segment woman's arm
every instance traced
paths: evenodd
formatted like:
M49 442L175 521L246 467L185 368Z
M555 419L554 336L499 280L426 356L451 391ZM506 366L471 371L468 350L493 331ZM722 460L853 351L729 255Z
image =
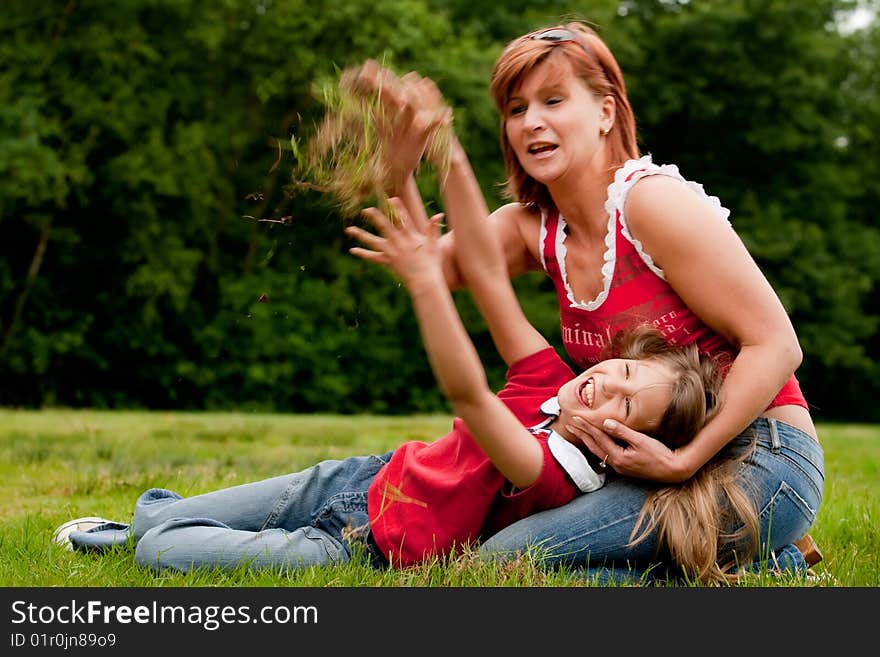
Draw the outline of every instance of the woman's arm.
M693 473L762 413L802 361L802 352L794 329L782 303L734 230L725 222L719 220L707 202L676 180L653 175L633 187L627 209L631 229L662 269L668 282L695 314L739 349L722 387L719 413L679 455L684 472Z
M727 338L739 350L720 391L720 410L689 444L673 452L651 439L621 427L611 434L628 442L624 449L601 432L595 432L584 442L600 458L609 453L608 462L621 474L671 482L687 479L763 412L801 362L802 354L794 329L780 300L736 233L726 222L720 221L708 203L678 181L664 176L649 176L634 186L627 200L626 213L630 230L661 269L669 283L691 310L709 326Z
M395 226L377 209L371 208L364 212L376 227L381 237L354 226L346 227L346 232L369 248L352 247L351 253L366 260L387 265L397 273L409 292L426 351L438 384L457 415L464 420L478 444L501 473L518 488L525 488L537 481L543 466L543 452L539 444L501 400L495 396L488 386L485 373L475 348L462 323L444 278L438 246L437 227L410 217L400 199L392 198L390 202L400 220Z

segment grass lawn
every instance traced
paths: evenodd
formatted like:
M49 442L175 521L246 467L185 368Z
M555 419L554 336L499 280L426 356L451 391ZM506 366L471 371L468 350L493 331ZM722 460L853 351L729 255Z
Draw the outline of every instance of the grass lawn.
M64 521L79 516L94 515L125 521L129 519L135 498L148 487L165 487L189 495L299 470L323 459L384 452L407 440L432 440L448 431L450 416L432 415L399 417L166 412L24 411L0 410L0 587L88 586L121 587L286 586L344 587L361 586L581 586L586 583L568 573L545 570L526 559L507 565L479 563L466 556L405 571L378 571L357 563L335 568L314 568L291 574L234 572L228 573L155 574L136 566L131 553L122 549L100 556L71 553L49 543L53 529ZM826 558L815 569L824 584L846 587L880 586L880 426L827 423L818 427L826 456L826 496L812 532ZM816 581L773 577L765 573L748 578L745 586L816 586Z

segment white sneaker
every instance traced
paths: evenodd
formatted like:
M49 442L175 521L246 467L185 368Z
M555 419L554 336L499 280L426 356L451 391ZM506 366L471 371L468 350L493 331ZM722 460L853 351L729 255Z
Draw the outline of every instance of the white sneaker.
M77 531L87 531L111 521L98 517L84 517L71 520L66 522L57 528L53 534L52 542L67 549L72 551L74 548L69 537L72 532Z

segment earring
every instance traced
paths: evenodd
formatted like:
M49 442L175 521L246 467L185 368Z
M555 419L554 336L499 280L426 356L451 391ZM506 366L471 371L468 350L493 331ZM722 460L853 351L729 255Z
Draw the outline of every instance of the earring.
M610 131L610 128L605 128L600 130L601 135L604 137L608 135Z

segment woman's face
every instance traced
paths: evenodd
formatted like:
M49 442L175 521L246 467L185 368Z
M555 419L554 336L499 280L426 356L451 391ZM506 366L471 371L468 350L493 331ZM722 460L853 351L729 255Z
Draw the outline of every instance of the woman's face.
M546 185L561 180L571 171L576 175L591 164L601 151L600 129L610 126L611 119L607 114L601 98L596 96L584 81L574 75L566 58L544 61L525 77L513 91L504 110L506 136L521 165L532 178Z
M574 412L591 411L601 420L609 418L616 420L635 430L645 432L657 427L659 422L672 400L673 374L667 365L651 358L645 359L607 359L590 368L561 387L558 393L558 401L563 415L569 415Z

